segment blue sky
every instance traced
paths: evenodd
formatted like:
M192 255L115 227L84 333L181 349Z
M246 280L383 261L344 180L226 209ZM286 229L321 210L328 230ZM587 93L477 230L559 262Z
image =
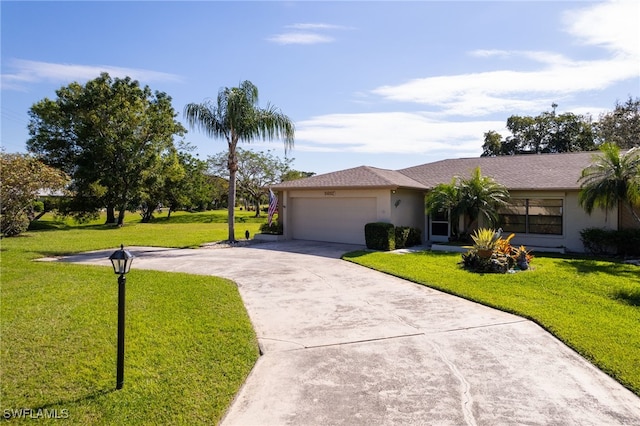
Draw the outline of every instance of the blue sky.
M447 158L480 156L484 131L495 130L506 136L505 123L510 114L537 115L556 103L558 112L590 113L594 118L631 96L640 97L640 2L633 0L620 2L548 1L520 2L453 1L371 2L215 1L183 2L142 1L82 2L1 1L1 143L8 153L25 151L29 106L46 97L55 98L55 90L74 81L84 82L107 70L113 77L129 76L171 96L180 121L185 104L215 97L219 89L250 79L259 89L261 107L269 102L281 108L296 124L295 148L290 152L294 169L322 173L362 165L398 169ZM196 146L200 159L225 150L225 141L209 139L193 129L184 138ZM285 156L281 141L243 145L243 149L272 150L278 155Z

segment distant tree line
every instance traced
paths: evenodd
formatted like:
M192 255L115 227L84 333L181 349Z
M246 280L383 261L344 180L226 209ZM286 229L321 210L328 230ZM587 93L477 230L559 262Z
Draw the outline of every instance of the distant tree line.
M570 112L557 114L555 110L558 105L552 104L553 111L544 112L537 116L526 116L512 115L507 120L506 126L511 134L504 138L497 132L492 130L485 133L482 156L516 155L527 154L555 153L597 150L599 146L606 142L612 143L624 150L640 145L640 98L630 98L624 103L617 102L613 111L602 114L595 123L589 115L578 115Z

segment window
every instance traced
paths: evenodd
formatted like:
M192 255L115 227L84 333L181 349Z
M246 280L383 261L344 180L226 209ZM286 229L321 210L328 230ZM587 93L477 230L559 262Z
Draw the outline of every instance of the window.
M449 233L448 212L431 212L431 234L434 236L441 236L448 237Z
M500 210L500 218L501 226L505 232L536 234L562 235L563 199L514 199L505 207Z

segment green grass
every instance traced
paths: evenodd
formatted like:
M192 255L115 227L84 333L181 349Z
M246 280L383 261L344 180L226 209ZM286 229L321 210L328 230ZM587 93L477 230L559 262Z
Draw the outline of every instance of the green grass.
M512 274L477 274L463 270L457 264L460 260L460 254L436 252L426 252L398 255L387 252L351 252L343 256L346 260L400 277L480 303L532 319L636 394L640 395L640 269L636 266L601 260L537 255L531 264L534 270Z
M46 220L22 236L1 240L1 287L0 410L25 408L66 411L72 424L176 424L217 423L258 358L257 341L235 284L222 278L138 270L134 267L127 278L125 381L123 390L115 391L117 319L117 279L111 268L32 261L38 257L114 247L121 244L178 247L196 247L203 243L226 239L228 226L220 218L223 212L173 214L170 220L161 217L149 224L141 224L135 215L129 215L125 226L118 228L92 223L79 226L71 222ZM235 225L243 236L246 227L254 235L260 224L243 211L246 222ZM20 421L31 423L29 418Z

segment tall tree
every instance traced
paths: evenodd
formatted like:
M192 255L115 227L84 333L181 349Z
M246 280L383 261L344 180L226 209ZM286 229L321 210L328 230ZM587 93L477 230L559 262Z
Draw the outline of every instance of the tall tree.
M2 236L15 236L26 230L30 222L29 214L33 204L38 198L41 191L47 191L54 192L64 189L69 180L67 175L60 170L48 166L29 155L19 154L7 154L0 150L0 220Z
M620 148L614 143L605 143L600 148L601 154L594 156L592 164L583 170L580 178L581 188L579 195L579 203L590 215L596 206L606 211L622 204L628 209L636 221L640 224L640 216L635 209L640 203L640 148L634 148L621 155Z
M180 186L186 177L186 172L175 149L173 149L163 155L159 162L159 166L147 170L142 174L141 179L144 183L141 193L140 200L142 223L148 223L153 217L153 213L163 204L169 202L169 194L172 189Z
M595 150L593 128L590 117L570 113L556 114L555 109L550 112L544 112L536 117L513 115L507 119L506 127L512 134L504 139L495 131L485 132L482 156L512 155L536 153L554 153Z
M175 120L176 114L171 104L171 98L163 92L152 93L148 86L141 87L138 82L127 77L123 79L113 79L105 72L97 78L89 81L84 85L75 82L56 91L57 99L51 100L46 98L31 107L29 128L30 136L26 147L48 164L63 170L72 177L72 188L74 192L75 208L82 212L94 212L103 207L107 208L107 223L115 222L115 210L118 210L118 224L122 226L126 209L135 207L139 202L145 180L140 178L162 167L162 156L173 148L173 135L183 135L185 128Z
M167 194L168 198L167 203L170 209L169 214L179 208L185 208L190 211L197 210L204 210L209 207L217 196L215 186L211 176L208 175L207 166L207 162L199 159L187 152L179 152L179 161L185 171L185 178L173 185L167 187Z
M219 90L216 102L206 101L200 104L192 103L186 105L184 111L189 126L197 128L212 138L222 138L227 141L228 149L229 190L228 197L228 241L235 241L235 226L236 176L238 169L237 144L241 141L247 143L260 139L264 140L283 139L285 147L285 151L293 147L295 131L293 122L277 108L269 104L263 109L258 106L258 88L248 80L240 83L239 87L224 87Z
M282 181L282 177L290 170L290 165L294 159L289 158L281 159L274 155L271 151L263 152L258 152L237 148L238 165L237 180L237 192L246 198L247 203L252 202L255 208L255 217L260 217L260 205L262 200L267 193L267 187L273 185ZM216 175L221 176L228 177L228 154L223 152L209 158L209 171Z
M294 170L289 170L281 176L281 178L282 182L289 181L306 178L313 176L317 173L313 172L309 172Z
M614 143L622 149L629 149L635 147L640 147L640 98L635 98L629 97L626 102L622 104L616 101L615 109L611 112L600 115L597 125L596 123L597 135L601 142L609 142Z

